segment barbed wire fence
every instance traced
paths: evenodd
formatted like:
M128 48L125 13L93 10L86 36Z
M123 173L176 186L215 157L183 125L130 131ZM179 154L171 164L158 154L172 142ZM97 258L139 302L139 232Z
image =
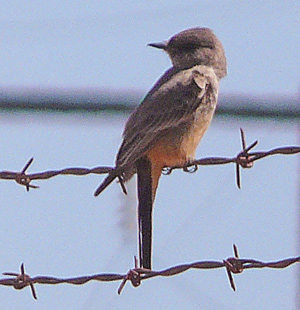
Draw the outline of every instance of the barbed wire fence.
M163 172L163 174L167 175L171 174L174 169L181 169L186 172L193 173L197 171L198 166L219 165L234 163L236 166L236 183L239 188L241 187L240 167L245 168L249 168L253 167L255 161L273 155L291 155L300 153L300 146L294 146L280 147L267 151L249 152L258 145L258 139L247 147L246 143L244 131L240 128L242 144L242 151L233 157L208 157L196 160L183 167L182 166L166 167ZM26 172L33 162L33 158L32 156L21 171L17 172L7 171L0 171L0 179L5 180L12 180L25 187L28 192L30 188L35 189L39 188L39 186L31 184L31 181L36 180L46 180L59 175L73 175L80 176L92 174L106 174L114 170L117 175L122 173L122 170L118 171L114 167L106 166L102 166L91 168L74 167L57 170L50 170L36 173L28 174ZM119 180L123 190L126 192L121 176Z
M128 280L135 287L139 286L143 280L160 276L165 277L173 276L192 269L207 269L226 268L227 274L231 288L235 291L236 287L233 278L233 274L238 274L242 272L246 269L261 268L273 268L280 269L285 268L300 261L300 256L269 262L264 262L254 259L243 259L239 258L237 246L233 245L234 256L220 261L201 261L173 266L163 270L157 271L140 268L135 256L135 266L125 274L106 273L68 278L58 278L50 276L38 276L32 277L25 273L25 266L21 263L20 272L5 272L2 274L11 277L0 279L0 285L11 286L17 290L30 286L33 298L37 300L37 296L34 284L44 284L53 285L65 283L76 285L82 285L90 281L99 281L103 282L122 281L117 291L120 294ZM186 172L193 173L202 165L220 165L234 163L236 167L236 184L241 189L241 184L240 167L245 168L249 168L253 167L255 161L259 160L266 157L276 155L291 155L300 153L300 146L291 146L279 147L266 151L259 151L257 152L251 151L258 145L258 140L247 146L244 131L241 129L242 150L235 157L209 157L196 160L183 167L166 167L163 172L167 175L171 174L174 169L182 169ZM46 180L59 175L74 175L81 176L91 174L106 174L115 168L112 167L102 166L91 168L84 168L76 167L57 170L51 170L29 174L26 172L33 162L33 157L26 164L22 170L18 172L8 171L0 171L0 179L5 180L12 180L25 187L27 191L39 188L39 186L31 184L32 180ZM122 182L121 171L116 170L115 172L120 174L120 184L123 190L126 191L125 186Z
M23 263L21 264L19 273L11 272L4 272L3 275L11 276L11 278L0 279L0 285L7 286L11 286L17 290L20 290L30 285L32 295L34 299L37 299L37 295L34 284L45 284L52 285L63 284L82 285L92 281L106 282L121 281L117 292L120 294L128 280L135 287L140 286L141 282L144 280L156 277L168 277L180 274L191 269L199 269L206 270L211 269L226 268L227 274L231 288L235 291L236 289L235 283L233 278L233 274L240 274L246 269L270 268L277 269L282 269L287 267L300 261L300 256L285 259L277 261L265 262L253 259L243 259L239 258L237 246L233 244L234 253L235 257L230 257L221 261L201 261L173 266L163 270L157 271L140 268L138 268L138 263L136 257L134 257L135 267L131 269L125 274L107 273L67 278L60 278L49 276L38 276L32 277L25 273L25 268Z

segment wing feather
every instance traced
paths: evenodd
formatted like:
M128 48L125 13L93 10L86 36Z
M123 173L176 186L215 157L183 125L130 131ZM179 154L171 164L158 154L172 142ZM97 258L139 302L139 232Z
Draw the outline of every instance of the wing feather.
M156 84L144 99L141 104L133 113L128 120L123 135L124 139L117 156L116 166L128 166L132 165L161 138L168 134L171 130L189 125L193 122L194 113L204 100L208 91L217 91L216 84L216 76L211 68L203 66L195 66L195 67L180 71L173 74L168 71Z

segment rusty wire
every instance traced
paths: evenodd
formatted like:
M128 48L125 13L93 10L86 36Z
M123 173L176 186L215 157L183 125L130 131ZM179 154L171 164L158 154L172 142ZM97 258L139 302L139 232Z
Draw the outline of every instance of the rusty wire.
M244 131L240 128L242 144L242 150L234 157L229 158L227 157L209 157L196 160L183 167L184 166L169 167L165 167L163 174L168 175L175 169L183 169L185 172L194 173L200 165L206 166L209 165L220 165L234 163L236 166L236 183L239 188L241 187L240 168L249 168L253 167L254 162L265 157L279 154L284 155L290 155L300 153L300 146L295 146L279 147L268 151L250 152L258 144L257 140L247 147L245 137ZM7 180L13 180L25 187L28 192L30 188L36 189L40 186L29 184L34 180L44 180L49 179L58 175L74 175L81 176L91 174L106 174L113 170L115 170L116 175L120 174L118 178L123 191L125 193L127 192L122 180L122 169L119 173L117 168L102 166L91 168L81 168L77 167L58 170L52 170L29 174L25 173L33 162L33 158L31 158L20 172L4 171L0 171L0 179Z
M300 261L300 256L271 262L264 262L253 259L240 259L237 248L234 244L234 257L230 257L222 261L201 261L174 266L163 270L157 271L138 268L138 263L135 257L135 267L131 269L125 274L98 274L69 278L58 278L50 276L38 276L32 277L25 273L24 263L20 268L20 273L10 272L2 273L11 277L0 279L0 285L11 286L18 290L30 286L33 298L37 300L37 296L34 284L59 284L66 283L76 285L82 285L90 281L100 281L104 282L121 281L118 292L120 294L128 280L135 287L139 286L143 280L160 276L167 277L176 275L191 269L207 269L226 268L227 275L231 287L235 292L236 288L232 274L237 274L242 272L246 269L257 268L285 268ZM232 158L220 157L209 157L196 160L183 167L166 167L163 174L169 174L175 169L182 169L187 172L191 173L196 171L199 165L217 165L233 163L236 165L236 182L238 187L241 188L240 168L251 168L256 160L269 156L278 154L285 155L290 155L300 153L300 146L279 147L268 151L250 152L258 143L258 141L254 142L247 147L244 132L241 128L242 151ZM9 180L14 180L19 184L24 186L28 192L30 188L36 189L39 186L30 184L32 180L42 180L49 179L58 175L74 175L103 174L108 173L114 169L113 167L77 168L69 168L58 170L53 170L30 174L25 173L33 162L33 158L31 158L20 172L0 171L0 179ZM122 172L120 169L120 175L119 179L122 187ZM117 169L114 173L118 174Z
M104 274L98 274L83 276L68 278L60 278L49 276L36 276L32 277L25 273L24 265L22 262L20 269L20 273L10 272L4 272L3 274L11 277L0 279L0 285L7 286L11 286L17 290L20 290L30 285L32 295L34 299L37 299L36 288L35 290L34 284L46 284L51 285L62 284L83 285L90 281L110 282L115 281L122 281L117 291L120 295L128 280L134 287L138 287L144 280L156 277L168 277L177 275L191 269L209 269L226 268L227 274L231 288L235 291L236 289L233 274L240 274L246 269L270 268L281 269L286 268L295 263L300 262L300 256L269 262L264 262L253 259L243 259L239 258L237 246L233 244L234 257L230 257L221 261L201 261L173 266L159 271L138 268L138 263L135 256L135 267L131 269L125 274L118 274L114 273Z

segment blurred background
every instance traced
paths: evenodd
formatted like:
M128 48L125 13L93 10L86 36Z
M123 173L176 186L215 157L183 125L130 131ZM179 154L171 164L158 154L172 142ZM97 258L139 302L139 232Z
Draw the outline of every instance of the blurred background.
M35 157L29 173L68 167L90 167L113 164L127 117L158 78L171 64L166 54L148 47L147 43L165 40L180 31L197 25L212 28L224 45L228 62L228 75L221 83L218 113L198 149L197 158L212 156L233 156L240 151L239 127L244 129L248 143L259 140L258 150L266 150L280 146L299 145L300 1L149 1L55 1L9 1L1 3L0 18L1 31L0 66L0 142L1 147L0 170L20 171L30 157ZM162 177L154 210L154 238L153 269L158 270L177 264L201 260L221 260L232 255L232 243L238 244L241 257L270 261L299 255L299 155L289 156L274 156L258 161L251 170L242 170L242 190L235 187L234 166L201 167L194 175L177 171ZM126 273L133 265L133 256L137 254L136 213L136 180L128 184L129 194L126 198L115 183L98 198L93 197L93 192L104 177L95 176L59 176L47 181L32 182L42 188L28 192L13 182L1 181L0 251L0 272L17 271L23 261L28 274L67 277L106 272ZM17 292L9 287L0 287L1 308L6 309L133 309L299 309L299 282L297 265L283 270L249 270L235 277L238 292L232 292L224 269L207 271L193 270L171 278L157 278L145 281L136 289L126 286L121 296L117 295L118 282L108 283L91 282L83 286L60 285L56 286L36 286L39 301L33 300L28 289Z

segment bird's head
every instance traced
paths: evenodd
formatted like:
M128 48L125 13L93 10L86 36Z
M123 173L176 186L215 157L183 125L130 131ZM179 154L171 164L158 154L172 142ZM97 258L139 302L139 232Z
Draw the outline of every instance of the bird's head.
M216 36L210 28L192 28L183 31L171 37L168 41L159 43L151 43L147 45L162 49L167 52L172 62L174 67L181 68L188 68L197 65L204 65L212 67L217 75L220 79L227 75L227 67L226 58L223 46L219 39Z

